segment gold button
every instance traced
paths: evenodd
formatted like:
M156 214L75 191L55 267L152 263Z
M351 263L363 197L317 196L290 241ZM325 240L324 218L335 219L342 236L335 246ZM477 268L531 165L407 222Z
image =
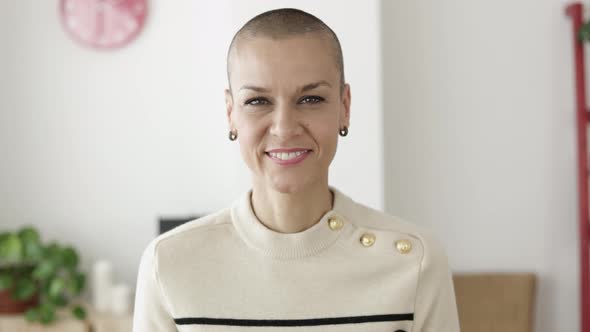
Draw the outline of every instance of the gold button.
M371 246L375 243L375 239L376 239L375 235L371 233L365 233L361 236L360 240L361 244L366 247L370 247Z
M405 239L403 239L395 242L396 249L400 252L400 253L405 254L411 251L412 247L412 245L410 241Z
M343 221L339 218L335 216L331 216L328 220L329 227L333 230L337 230L341 229L343 225Z

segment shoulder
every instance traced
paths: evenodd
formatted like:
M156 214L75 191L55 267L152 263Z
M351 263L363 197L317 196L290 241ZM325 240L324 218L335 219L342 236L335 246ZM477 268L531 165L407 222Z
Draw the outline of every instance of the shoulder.
M356 230L356 234L372 233L387 240L388 244L388 249L399 249L395 247L397 242L402 240L409 241L411 246L413 255L420 260L422 264L428 265L434 263L442 267L447 266L448 262L447 255L442 243L430 227L418 224L411 220L392 214L387 213L358 202L338 191L343 203L341 206L340 212L347 221L351 223Z
M230 212L230 208L228 207L187 222L164 233L151 240L145 249L143 255L159 256L162 252L174 254L179 253L178 249L186 248L190 246L198 248L199 244L206 245L212 241L218 236L222 236L227 233L227 228L232 226Z

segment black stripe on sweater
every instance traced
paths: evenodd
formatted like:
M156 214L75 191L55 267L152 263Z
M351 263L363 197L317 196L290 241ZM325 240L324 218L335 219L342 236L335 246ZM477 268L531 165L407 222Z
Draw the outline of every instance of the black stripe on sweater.
M358 316L351 316L327 318L303 319L282 319L278 320L274 319L263 320L253 319L208 318L202 317L174 318L174 322L178 325L215 325L238 326L308 326L325 325L348 324L353 324L370 322L401 321L413 320L413 313L407 313L405 314L392 314L380 315Z

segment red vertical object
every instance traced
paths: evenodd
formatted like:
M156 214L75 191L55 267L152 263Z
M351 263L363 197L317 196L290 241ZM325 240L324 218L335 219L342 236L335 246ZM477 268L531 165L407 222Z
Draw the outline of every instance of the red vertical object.
M589 244L590 230L589 219L588 176L587 125L590 118L586 109L585 82L584 47L583 43L578 37L579 32L583 22L583 5L580 3L575 3L567 6L566 13L572 18L573 28L573 37L575 61L576 102L577 114L577 134L578 152L579 214L580 248L580 281L581 289L580 300L581 308L580 312L581 316L581 332L590 332L590 287Z

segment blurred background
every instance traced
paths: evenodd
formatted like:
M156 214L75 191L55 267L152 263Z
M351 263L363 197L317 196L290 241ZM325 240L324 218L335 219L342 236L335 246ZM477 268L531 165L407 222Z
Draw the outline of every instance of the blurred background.
M485 271L534 272L538 279L535 319L536 332L579 330L579 246L575 100L571 21L563 14L567 2L559 0L482 1L478 0L289 1L235 0L201 1L151 1L142 32L122 49L96 50L74 42L62 26L58 0L0 0L0 230L13 230L28 224L37 227L44 238L73 244L79 251L82 268L88 271L95 260L111 260L116 278L135 288L139 258L147 243L158 234L158 218L211 213L226 206L249 187L250 177L236 144L228 141L223 91L227 86L225 56L233 34L249 19L262 11L282 7L297 7L318 16L338 34L343 50L346 76L352 94L350 134L340 140L329 181L357 201L431 228L446 247L453 272Z

